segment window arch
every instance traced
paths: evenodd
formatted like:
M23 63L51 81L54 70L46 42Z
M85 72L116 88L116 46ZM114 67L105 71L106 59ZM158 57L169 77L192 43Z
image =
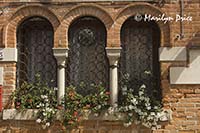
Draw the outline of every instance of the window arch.
M125 21L126 22L122 25L121 34L121 44L122 48L121 55L119 63L120 64L119 73L119 86L122 87L122 80L124 75L128 73L130 81L130 87L135 90L136 90L143 84L147 85L146 92L148 94L160 99L161 98L160 83L160 69L159 58L160 34L160 30L158 26L154 21L146 22L144 20L138 21L136 21L134 17L132 17Z
M20 24L17 31L17 46L18 52L17 73L17 86L19 86L25 81L29 82L33 82L35 80L35 76L36 74L40 74L41 78L41 80L47 82L49 86L54 87L56 86L56 72L57 68L56 61L53 55L53 41L54 33L53 28L49 21L47 19L40 17L35 16L27 19Z
M103 87L108 87L108 61L106 55L105 46L106 48L106 29L103 23L98 19L94 17L82 17L77 19L70 25L68 33L69 43L69 57L67 63L68 64L66 72L68 73L66 75L67 85L73 85L77 87L82 83L86 84L87 89L83 93L80 89L79 91L84 94L85 93L89 93L93 90L88 89L91 83L92 84L98 84L102 83Z

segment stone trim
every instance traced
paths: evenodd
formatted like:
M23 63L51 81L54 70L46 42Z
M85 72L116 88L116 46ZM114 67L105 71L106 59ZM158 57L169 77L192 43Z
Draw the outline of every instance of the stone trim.
M17 49L15 48L0 48L0 52L1 50L3 52L3 56L1 60L0 58L0 62L17 62Z
M65 67L65 61L68 56L68 50L70 49L66 48L53 48L53 51L54 55L57 60L57 63L60 67L60 65L64 67Z
M23 111L19 111L15 109L7 109L3 110L3 120L36 120L38 111L37 109L28 109ZM100 116L94 116L94 114L89 115L89 112L86 110L85 109L84 118L85 120L89 120L87 119L94 120L111 120L109 121L114 120L123 120L123 114L119 113L117 113L121 116L117 117L116 116L111 114L111 115L108 116L105 112L105 111L102 112ZM61 115L63 115L60 113L64 113L62 111L58 111L56 115L56 119L62 119Z
M160 47L159 50L159 61L187 61L187 54L186 47Z
M190 49L189 52L189 62L188 67L170 67L170 83L173 84L200 84L200 75L199 77L200 73L200 49Z
M3 109L3 114L2 116L3 120L36 120L37 116L38 109L28 109L23 111L19 111L15 109L5 109L4 111ZM94 114L88 114L90 113L86 110L85 109L83 116L85 117L82 119L87 120L98 120L115 121L120 121L124 120L124 114L122 113L115 113L109 114L105 111L102 111L99 116L95 116ZM168 109L169 110L164 109L161 114L161 122L163 122L170 121L172 118L172 111ZM62 114L63 112L58 110L57 114L56 115L56 119L58 120L62 119Z

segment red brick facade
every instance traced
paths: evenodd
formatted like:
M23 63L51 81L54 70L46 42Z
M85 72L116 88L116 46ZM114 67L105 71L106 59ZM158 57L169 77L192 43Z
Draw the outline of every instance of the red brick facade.
M165 0L164 4L157 2L96 2L71 2L67 0L62 0L66 2L60 2L59 0L55 0L46 2L38 2L34 0L36 2L7 2L13 0L3 0L6 2L0 2L0 6L3 10L3 14L0 17L0 48L16 48L16 32L18 27L23 21L32 16L40 16L49 20L54 29L54 48L64 48L68 47L68 37L67 33L70 25L75 19L84 16L93 16L99 18L105 25L107 32L107 47L120 47L120 31L123 24L129 17L133 16L137 13L144 14L150 14L156 16L163 13L167 16L175 17L176 14L180 14L181 8L178 0ZM163 123L162 129L153 132L155 133L200 133L200 85L174 85L170 84L169 68L173 66L181 66L186 67L189 63L189 61L184 61L182 62L160 62L161 70L161 83L164 108L172 110L172 118L169 122ZM184 37L177 40L176 35L180 34L181 22L169 22L165 24L159 21L158 23L161 33L161 42L160 46L165 47L175 47L180 46L187 47L188 53L191 48L187 46L194 46L198 48L200 44L200 0L184 0L184 14L192 16L193 20L190 22L183 21ZM134 125L128 128L123 127L121 123L115 122L89 121L85 121L80 128L74 130L71 132L78 133L136 133L137 131L144 132L152 132L146 129ZM3 105L4 109L11 93L15 89L16 79L16 62L0 62L0 67L3 67ZM8 125L10 125L10 131L15 132L34 132L39 132L37 125L30 121L28 122L20 121L14 121L10 122L0 120L0 132L8 130ZM55 124L50 131L54 132L62 132L60 126Z

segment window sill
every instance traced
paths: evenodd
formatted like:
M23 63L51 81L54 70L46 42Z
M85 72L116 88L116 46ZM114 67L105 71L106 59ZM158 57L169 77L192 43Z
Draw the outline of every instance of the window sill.
M36 120L37 116L37 114L38 110L36 109L27 109L23 111L19 111L15 109L7 109L3 110L3 120ZM118 118L117 116L116 118L116 114L114 115L115 114L111 115L113 114L106 115L105 111L100 114L99 116L95 116L95 114L89 114L87 110L85 110L84 116L84 120L111 120L109 121L123 120L123 114L121 113L117 113ZM56 119L60 120L61 118L62 120L62 111L58 111L56 115Z
M2 116L3 120L36 120L37 116L38 109L27 109L23 111L19 111L15 109L5 109L4 111L3 109L3 114ZM84 120L97 120L114 121L119 121L124 119L124 115L123 113L119 113L111 114L108 115L105 111L100 114L99 116L95 116L95 114L89 114L85 109ZM172 119L171 114L172 114L171 110L164 110L162 113L161 122L167 122L171 120ZM56 115L56 119L59 120L63 119L62 118L62 112L60 111L58 111Z

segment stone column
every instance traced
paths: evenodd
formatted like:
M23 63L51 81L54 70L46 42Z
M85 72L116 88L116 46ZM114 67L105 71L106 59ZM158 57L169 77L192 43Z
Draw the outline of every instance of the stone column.
M57 66L58 64L57 71L57 78L58 94L58 102L61 103L61 99L64 97L65 91L65 67L66 59L68 56L68 48L53 48L54 55L57 60Z
M118 67L118 62L120 55L121 47L116 47L108 48L107 46L106 50L108 59L109 59L110 69L110 93L111 93L110 97L111 103L112 105L117 104L118 100L118 70L117 65Z

